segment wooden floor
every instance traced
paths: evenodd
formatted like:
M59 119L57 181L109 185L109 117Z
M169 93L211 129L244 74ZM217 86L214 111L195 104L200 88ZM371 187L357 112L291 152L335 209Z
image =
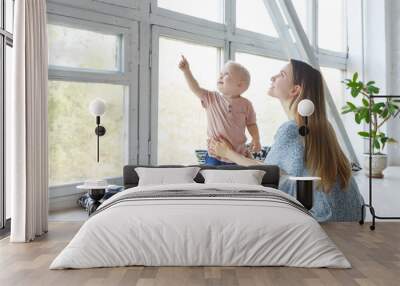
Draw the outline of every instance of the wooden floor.
M295 285L382 285L387 286L400 284L400 222L379 222L374 232L369 230L368 225L360 226L356 223L335 223L322 225L329 235L343 252L352 264L353 268L348 270L332 269L311 269L280 267L137 267L109 268L82 270L48 270L49 264L68 242L81 226L82 222L51 222L49 234L29 244L10 244L7 238L0 241L0 286L35 285L69 286L82 285L138 285L142 286L159 285L175 286L184 285Z

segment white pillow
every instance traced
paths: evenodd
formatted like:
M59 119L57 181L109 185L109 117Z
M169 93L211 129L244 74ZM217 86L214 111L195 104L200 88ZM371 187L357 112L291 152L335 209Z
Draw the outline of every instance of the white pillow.
M214 170L203 170L200 172L204 178L206 184L211 183L233 183L240 184L257 185L261 185L263 177L266 172L261 170Z
M171 168L156 168L137 167L135 170L139 177L138 186L155 185L176 184L195 183L193 179L195 178L200 169L199 167L193 167Z

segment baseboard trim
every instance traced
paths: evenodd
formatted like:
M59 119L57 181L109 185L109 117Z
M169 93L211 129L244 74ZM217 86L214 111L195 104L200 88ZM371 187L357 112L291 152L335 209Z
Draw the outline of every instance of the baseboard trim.
M4 228L1 228L0 231L0 240L10 235L11 223L11 218L7 218L9 219L6 219L5 223Z
M78 206L77 201L85 192L82 192L78 193L64 196L52 197L49 198L49 211L56 211L70 208L77 207Z
M76 189L77 185L84 183L82 182L76 182L74 183L49 187L49 211L56 211L65 209L77 206L77 201L85 192L80 189ZM122 185L122 177L117 177L115 178L106 178L109 184Z

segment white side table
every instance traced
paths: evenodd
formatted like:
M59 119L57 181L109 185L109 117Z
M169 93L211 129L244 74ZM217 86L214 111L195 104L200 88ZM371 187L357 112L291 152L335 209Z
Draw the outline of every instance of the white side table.
M83 189L88 191L89 196L93 201L89 203L88 207L87 208L89 216L101 205L100 200L104 197L106 188L107 188L107 185L95 185L83 184L76 187L79 189Z
M313 204L313 182L322 179L319 177L296 177L292 176L288 178L291 180L296 181L296 199L303 204L306 209L309 210L312 208Z

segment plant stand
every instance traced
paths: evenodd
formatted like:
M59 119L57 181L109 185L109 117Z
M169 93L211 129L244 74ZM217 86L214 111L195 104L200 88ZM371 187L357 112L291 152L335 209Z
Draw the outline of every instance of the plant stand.
M372 196L372 154L373 150L372 145L372 127L371 112L372 114L371 106L371 102L373 98L400 98L400 94L399 96L389 95L369 95L369 111L370 116L369 125L369 179L368 177L369 183L369 200L368 204L363 204L361 208L361 219L358 224L363 225L365 217L364 214L365 208L369 208L372 218L372 223L370 226L370 230L375 230L375 221L376 219L387 220L400 220L400 217L390 217L380 216L376 215L375 208L373 207Z

